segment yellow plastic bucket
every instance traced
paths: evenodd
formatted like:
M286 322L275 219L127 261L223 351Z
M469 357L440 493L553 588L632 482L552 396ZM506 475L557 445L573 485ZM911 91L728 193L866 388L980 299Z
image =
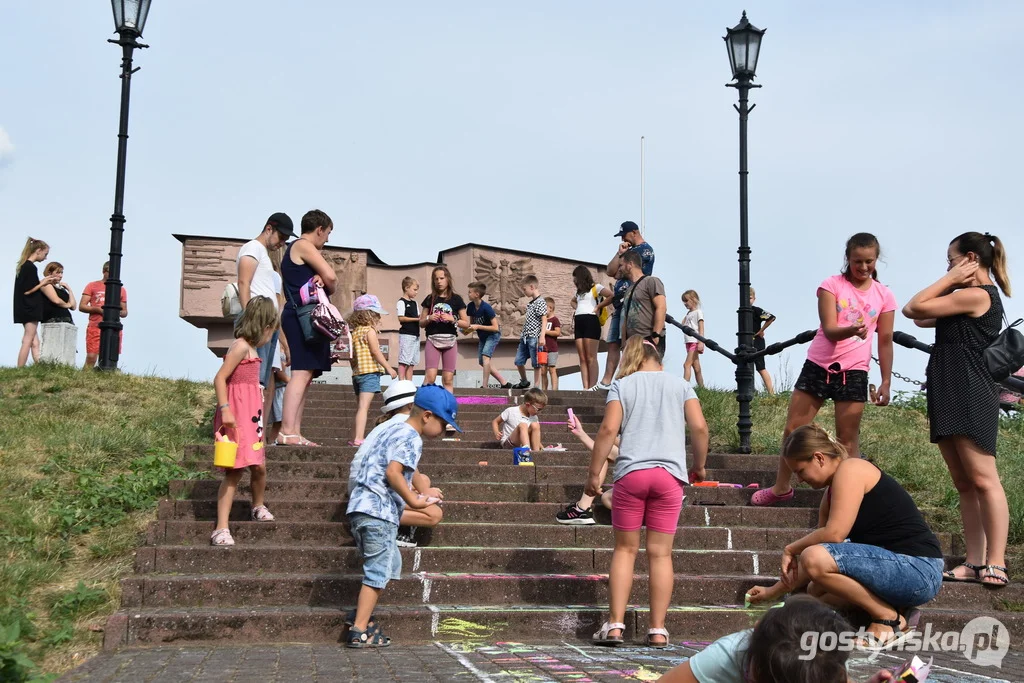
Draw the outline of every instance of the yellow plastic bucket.
M238 446L236 442L231 441L227 436L217 432L215 436L214 461L215 467L226 468L234 468L236 460Z

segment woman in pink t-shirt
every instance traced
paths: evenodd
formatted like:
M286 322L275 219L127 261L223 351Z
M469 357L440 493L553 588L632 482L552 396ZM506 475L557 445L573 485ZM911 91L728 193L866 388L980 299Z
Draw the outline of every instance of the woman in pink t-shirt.
M826 400L834 400L837 437L852 457L859 457L859 430L864 407L868 399L868 372L872 354L872 340L877 331L882 380L875 403L883 406L889 403L893 351L892 340L896 301L890 290L877 281L876 263L880 255L880 246L875 236L868 233L857 233L848 240L845 253L846 263L841 274L827 278L817 290L820 327L808 351L807 359L796 382L789 406L784 438L801 426L811 423ZM768 506L792 499L795 494L791 484L792 472L781 457L776 482L772 488L759 490L752 498L753 505Z

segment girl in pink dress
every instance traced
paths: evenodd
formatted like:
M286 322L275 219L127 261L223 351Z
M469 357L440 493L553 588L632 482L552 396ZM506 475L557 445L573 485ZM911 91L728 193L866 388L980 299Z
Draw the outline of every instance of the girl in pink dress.
M223 430L227 437L238 444L235 467L224 471L224 477L218 492L216 528L211 537L211 544L217 546L231 546L235 543L228 528L228 521L237 486L245 469L250 469L252 497L252 519L256 521L272 521L274 517L263 503L266 481L263 422L263 394L259 382L261 361L255 349L269 342L278 326L278 317L275 305L269 298L257 296L251 298L235 327L235 340L226 353L222 367L215 376L214 383L218 404L214 422L215 434Z

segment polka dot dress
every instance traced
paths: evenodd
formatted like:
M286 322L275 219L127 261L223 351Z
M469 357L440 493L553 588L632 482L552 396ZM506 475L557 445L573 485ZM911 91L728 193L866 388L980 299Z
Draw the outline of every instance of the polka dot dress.
M981 286L989 295L992 301L989 310L977 319L964 314L938 319L936 326L936 340L927 369L927 400L931 440L934 444L946 437L967 436L984 452L995 456L999 414L999 389L989 374L982 352L998 335L1001 329L1003 307L997 288L993 285Z

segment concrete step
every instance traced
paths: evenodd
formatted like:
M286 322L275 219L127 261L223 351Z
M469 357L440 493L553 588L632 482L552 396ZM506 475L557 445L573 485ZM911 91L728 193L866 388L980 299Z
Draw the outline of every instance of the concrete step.
M584 466L561 466L544 464L544 453L536 454L534 466L515 466L507 463L511 453L503 452L500 461L492 462L491 457L484 455L481 459L486 465L475 464L471 465L436 464L424 465L423 471L442 489L446 483L459 482L544 483L583 485L588 469ZM267 459L268 479L279 481L300 479L343 480L347 481L350 469L349 464L277 461L273 459ZM757 483L760 487L770 486L775 480L775 470L728 470L706 469L708 479L742 484Z
M356 547L240 545L230 547L163 545L142 547L137 550L135 564L137 574L263 574L327 574L331 573L360 574L363 560ZM498 574L531 574L540 572L566 574L609 573L612 548L533 548L519 547L499 548L431 547L401 549L404 572ZM696 574L757 575L765 571L778 572L782 551L716 550L680 550L673 550L673 565L675 573L690 575ZM641 549L637 562L637 571L647 572L646 553Z
M246 573L206 573L198 575L144 573L122 580L122 606L126 608L197 607L280 607L299 606L338 607L354 604L361 585L362 573L315 573L300 570L284 573L250 571ZM433 604L500 605L536 604L559 605L600 604L607 601L607 574L598 572L580 574L567 570L562 573L474 573L418 572L407 574L403 566L403 579L389 583L384 605L429 605ZM738 605L743 603L745 593L754 585L772 585L777 581L778 565L777 561L763 574L721 572L710 575L676 574L674 578L672 605ZM978 584L944 585L930 607L940 609L999 610L1007 600L1020 601L1024 596L1024 588L1014 584L995 593ZM648 575L642 572L634 576L630 597L631 605L648 601ZM525 555L532 551L519 549Z
M501 524L451 523L446 520L435 529L420 529L416 538L421 547L449 546L456 547L599 548L612 548L614 541L614 531L610 526L597 524L581 526L555 524L553 519L546 524ZM344 522L265 522L237 521L230 524L231 533L239 546L265 545L288 546L328 545L337 547L354 545ZM683 527L674 537L674 546L681 549L734 550L778 550L807 533L807 528L699 527ZM208 546L212 525L210 521L172 521L152 521L146 532L146 545ZM965 551L963 544L944 533L937 535L946 555L962 555ZM644 534L641 530L641 548L645 543Z
M763 508L748 506L706 506L684 505L680 517L681 526L770 527L786 527L809 528L817 524L817 508ZM454 522L541 524L550 524L556 513L565 507L561 503L449 502L444 505L445 523ZM280 500L268 500L268 504L279 521L312 522L346 521L346 505L336 500ZM216 516L216 502L212 500L161 500L158 507L158 520L214 520ZM230 520L249 520L252 503L236 499L232 505Z
M540 420L565 421L567 416L566 409L571 407L575 415L583 421L600 421L604 414L605 402L592 404L549 405L540 414ZM349 417L355 412L357 404L353 398L351 402L343 401L308 402L303 412L303 424L309 419L334 418L341 416ZM458 417L474 416L477 420L487 415L491 420L508 407L521 404L511 401L499 404L462 404L458 406ZM371 405L370 416L373 421L381 414L382 400L375 400Z
M446 502L466 501L487 502L541 502L566 504L578 500L583 491L582 484L504 483L474 482L437 482L445 497ZM266 491L267 498L297 499L302 498L347 500L347 481L339 479L269 479ZM727 505L748 505L755 489L710 488L686 486L684 490L688 498L695 503L723 503ZM170 483L170 496L181 499L211 500L216 498L220 482L215 480L175 480ZM784 507L812 507L820 504L821 492L810 489L798 489L795 498L785 503ZM251 493L248 479L240 483L236 495L241 500L248 499ZM431 475L430 466L424 465L420 470Z
M104 647L207 644L211 642L238 643L302 642L307 643L341 643L344 629L344 611L331 607L298 606L287 608L169 608L120 610L109 618L105 629ZM588 642L607 617L607 608L603 602L590 605L549 606L539 605L466 606L462 605L399 606L379 605L376 613L386 633L399 645L433 642L521 642L528 633L530 644ZM764 610L725 606L679 606L670 607L666 623L673 643L713 641L722 635L752 627ZM973 618L991 615L980 611L925 609L919 630L935 632L959 631ZM641 642L648 627L647 607L629 606L625 616L626 642ZM1000 612L994 615L1006 626L1014 640L1024 636L1024 613Z
M421 461L422 466L434 463L477 465L480 460L494 460L497 465L502 452L510 463L512 458L511 449L462 447L462 442L441 442L438 448L425 448ZM277 461L349 464L358 448L346 446L321 448L267 446L267 458ZM777 466L779 456L709 453L705 467L718 470L771 470ZM546 465L575 466L585 469L589 466L591 452L573 438L573 442L563 440L562 445L567 448L567 452L543 452L536 455L543 458ZM213 461L213 443L206 445L194 445L185 447L185 462L207 465Z

